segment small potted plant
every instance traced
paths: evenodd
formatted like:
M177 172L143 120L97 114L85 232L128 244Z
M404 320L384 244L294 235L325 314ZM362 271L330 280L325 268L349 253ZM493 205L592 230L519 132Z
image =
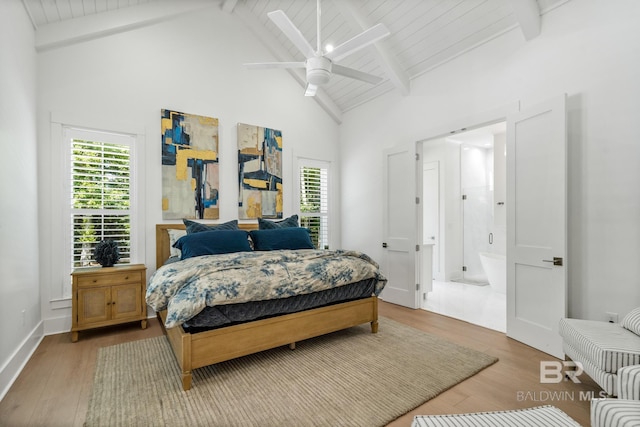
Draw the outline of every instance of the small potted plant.
M94 251L94 260L104 267L111 267L116 264L120 257L119 252L118 243L114 240L102 240L95 246Z

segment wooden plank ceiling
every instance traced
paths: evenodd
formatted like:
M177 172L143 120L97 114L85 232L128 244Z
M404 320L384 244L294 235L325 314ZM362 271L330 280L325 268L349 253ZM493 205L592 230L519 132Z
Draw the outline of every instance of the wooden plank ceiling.
M391 31L390 36L339 61L341 65L383 77L382 83L374 85L334 74L318 93L317 100L339 123L341 114L382 94L394 90L405 95L410 94L410 81L443 63L505 32L519 27L525 39L534 38L539 32L541 16L569 0L323 0L321 4L321 41L336 46L380 21ZM73 26L94 15L107 14L122 16L129 11L137 16L154 7L174 13L176 8L218 7L235 16L258 35L265 48L263 57L247 58L247 62L288 61L304 61L304 57L268 18L266 13L276 10L283 10L312 46L316 47L316 0L22 0L36 30L36 36L50 27ZM302 96L305 83L304 70L288 70L300 83ZM174 10L167 6L173 1ZM46 48L46 43L42 43L40 49Z

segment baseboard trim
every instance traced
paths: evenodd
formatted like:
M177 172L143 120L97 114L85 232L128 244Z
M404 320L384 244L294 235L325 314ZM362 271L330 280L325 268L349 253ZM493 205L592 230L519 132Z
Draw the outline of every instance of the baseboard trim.
M60 317L45 319L44 330L44 336L52 335L69 332L71 329L72 320L71 322L71 315L68 315Z
M41 320L35 328L31 331L14 352L5 365L0 368L0 400L3 399L18 376L30 359L44 337L44 324Z

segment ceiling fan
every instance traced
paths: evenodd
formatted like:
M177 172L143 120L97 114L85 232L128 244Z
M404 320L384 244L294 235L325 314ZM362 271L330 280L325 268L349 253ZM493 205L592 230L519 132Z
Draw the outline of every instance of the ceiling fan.
M336 62L361 49L374 43L390 34L389 30L381 23L377 24L331 50L326 52L322 50L321 41L321 9L320 0L317 0L317 47L315 51L299 30L281 9L267 14L270 19L301 52L307 59L303 62L276 62L254 63L245 64L246 67L254 69L275 68L305 68L307 84L304 96L314 96L319 86L326 84L330 79L332 73L374 84L380 83L383 78L351 68L338 65Z

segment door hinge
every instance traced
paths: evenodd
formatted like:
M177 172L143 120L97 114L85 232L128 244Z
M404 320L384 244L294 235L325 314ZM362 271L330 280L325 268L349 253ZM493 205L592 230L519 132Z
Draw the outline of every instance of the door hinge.
M420 204L420 197L416 197L416 198L415 201L416 199L416 204Z
M420 245L416 244L416 249L415 249L417 252L420 251Z
M462 271L465 272L467 271L467 267L466 266L462 266Z
M419 284L416 284L416 291L419 291L420 287Z
M420 156L419 153L416 153L415 156L416 161L420 160Z
M462 200L466 200L467 199L467 195L462 195Z

